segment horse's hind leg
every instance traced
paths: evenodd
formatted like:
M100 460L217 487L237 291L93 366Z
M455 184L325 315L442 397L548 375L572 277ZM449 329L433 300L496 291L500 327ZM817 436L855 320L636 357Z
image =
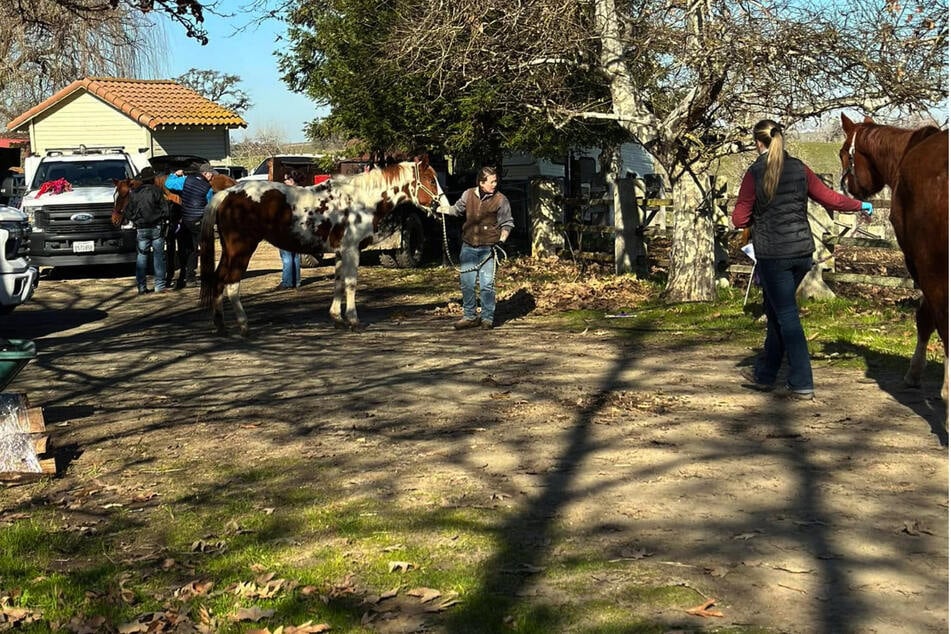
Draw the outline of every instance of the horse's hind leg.
M348 249L343 249L341 253L342 266L340 271L346 302L345 320L348 326L352 329L361 329L366 326L359 321L356 305L356 290L358 278L359 254L359 248L355 247Z
M240 298L240 282L248 267L254 248L251 248L249 252L242 252L236 255L223 253L217 269L218 298L215 307L215 323L221 333L224 329L221 292L226 294L234 309L241 337L247 337L249 333L248 319Z
M225 291L235 311L240 333L242 337L247 337L249 333L248 319L240 297L240 281L225 286Z
M213 317L213 321L217 334L222 335L227 335L227 329L224 322L223 311L223 295L219 292L214 298L212 303Z
M909 387L920 387L923 373L927 359L927 346L935 328L934 313L927 299L923 297L916 313L916 319L917 339L916 348L911 358L908 370L904 378L905 385Z
M342 307L344 292L344 282L342 274L343 264L341 253L338 250L335 256L334 279L333 300L329 311L331 319L336 327L341 327L345 326L342 316Z

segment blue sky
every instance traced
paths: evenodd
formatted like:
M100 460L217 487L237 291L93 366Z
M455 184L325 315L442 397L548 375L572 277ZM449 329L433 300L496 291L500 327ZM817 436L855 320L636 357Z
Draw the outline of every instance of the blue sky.
M273 53L283 43L274 41L285 32L285 24L274 19L258 27L250 27L235 35L235 29L245 25L248 19L244 14L230 19L206 14L206 26L210 42L203 46L185 36L183 28L168 21L165 25L170 55L166 57L165 66L160 76L166 78L178 77L193 68L237 75L242 79L238 87L250 96L253 107L242 115L248 124L248 128L232 130L232 141L239 141L245 137L252 137L264 130L280 130L285 141L296 142L307 140L302 130L306 123L319 116L317 108L308 97L290 91L280 78L276 58Z

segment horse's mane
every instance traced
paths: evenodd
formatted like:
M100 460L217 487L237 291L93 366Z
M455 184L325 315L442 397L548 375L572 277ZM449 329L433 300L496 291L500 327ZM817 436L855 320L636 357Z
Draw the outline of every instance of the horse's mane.
M375 205L378 201L381 193L392 187L401 187L414 179L414 163L410 161L405 161L383 167L375 167L368 171L349 176L338 176L333 178L330 189L352 196L355 200L369 202Z
M936 126L930 125L915 129L902 128L889 125L865 122L860 126L866 130L862 138L865 147L869 153L879 155L886 153L893 153L899 156L912 146L929 137L941 131Z

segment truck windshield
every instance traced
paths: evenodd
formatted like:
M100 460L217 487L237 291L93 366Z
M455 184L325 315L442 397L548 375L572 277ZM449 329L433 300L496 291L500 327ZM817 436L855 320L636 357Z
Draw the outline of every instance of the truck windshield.
M63 178L74 187L106 186L114 187L113 181L132 177L127 162L121 158L116 160L64 161L43 161L38 167L31 188L38 189L47 181L53 181Z

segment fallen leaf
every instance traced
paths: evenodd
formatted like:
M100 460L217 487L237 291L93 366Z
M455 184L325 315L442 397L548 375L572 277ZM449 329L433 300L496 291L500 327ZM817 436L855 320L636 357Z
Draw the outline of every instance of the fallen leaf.
M708 599L703 603L693 608L685 610L686 613L696 616L705 617L721 617L725 616L720 611L711 609L717 602L713 599Z
M253 606L249 608L236 608L234 612L228 617L234 621L256 621L273 616L275 611L272 609L262 609L256 606Z
M919 524L919 523L916 519L912 522L904 522L903 528L900 532L913 536L918 536L922 534L933 535L934 533L929 529Z
M431 588L423 587L413 588L414 589L407 590L406 594L409 596L419 597L421 603L426 603L442 596L442 592Z
M434 613L443 611L454 605L455 605L461 602L457 599L447 599L437 604L433 604L425 607L425 611L430 613Z
M289 626L284 629L284 634L318 634L331 631L331 626L325 623L317 624L313 624L309 621L298 626Z
M750 532L748 533L743 533L733 536L733 539L738 540L742 539L743 540L748 540L759 535L755 532Z
M410 570L418 568L417 565L410 562L398 561L390 561L389 564L389 572L407 572Z

